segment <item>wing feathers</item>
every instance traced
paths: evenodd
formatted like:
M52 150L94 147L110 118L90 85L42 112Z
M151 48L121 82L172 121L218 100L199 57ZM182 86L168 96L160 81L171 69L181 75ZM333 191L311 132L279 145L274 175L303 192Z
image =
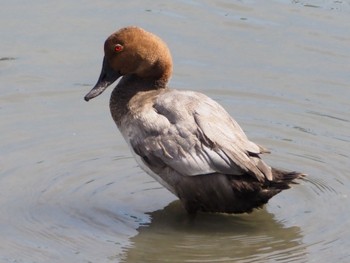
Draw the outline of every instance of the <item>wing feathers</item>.
M156 98L151 108L147 111L143 111L134 124L139 127L148 122L151 115L153 120L158 120L154 117L154 113L162 117L162 127L157 130L157 125L153 125L152 133L148 133L145 127L137 130L144 130L142 135L131 132L133 135L128 138L137 155L147 158L147 165L155 170L158 165L151 160L159 160L179 173L186 176L215 173L241 175L247 172L256 176L257 180L272 179L271 168L258 157L260 153L266 152L265 149L248 140L242 129L219 104L202 94L193 92L171 90L162 93ZM168 121L164 126L164 119Z

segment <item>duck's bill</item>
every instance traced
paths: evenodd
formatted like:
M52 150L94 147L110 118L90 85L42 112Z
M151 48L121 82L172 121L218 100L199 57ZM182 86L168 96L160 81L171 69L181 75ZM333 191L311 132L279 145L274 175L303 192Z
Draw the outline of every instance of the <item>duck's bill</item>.
M85 98L84 96L85 101L88 101L93 98L96 97L101 94L104 90L121 76L122 75L118 72L114 71L107 62L104 58L100 76L97 82L90 92L86 94Z

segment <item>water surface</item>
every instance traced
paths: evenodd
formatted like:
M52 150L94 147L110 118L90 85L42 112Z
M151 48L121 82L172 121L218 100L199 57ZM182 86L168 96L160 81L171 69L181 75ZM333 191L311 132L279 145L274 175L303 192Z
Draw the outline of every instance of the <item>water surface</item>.
M0 13L1 40L0 45L0 132L0 262L328 262L350 262L349 158L350 136L349 47L350 1L253 1L180 1L156 1L83 1L50 3L43 1L14 1L3 3ZM252 140L269 148L273 152L265 159L276 167L299 170L308 174L308 180L274 197L265 208L248 215L224 215L200 214L194 222L189 220L178 201L137 166L109 114L108 102L111 89L87 104L82 98L97 81L102 61L103 41L112 32L125 25L139 25L159 35L168 43L174 58L174 74L169 86L203 92L221 103L239 122Z

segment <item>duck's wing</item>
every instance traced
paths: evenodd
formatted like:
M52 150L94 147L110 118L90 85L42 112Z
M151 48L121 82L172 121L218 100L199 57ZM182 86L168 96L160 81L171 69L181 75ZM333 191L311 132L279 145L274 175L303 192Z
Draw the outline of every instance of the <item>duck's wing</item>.
M139 116L140 123L136 126L141 128L129 133L129 141L136 154L140 156L148 167L156 173L164 168L169 167L181 174L189 176L214 173L240 175L248 173L256 176L258 180L272 179L271 168L264 163L258 156L263 150L260 146L250 141L240 127L220 105L205 95L194 92L173 90L159 95L153 105L153 112L148 111L144 116ZM149 123L146 128L143 123Z
M228 114L224 108L214 101L204 95L202 104L201 102L194 111L194 118L199 130L201 131L206 139L202 140L205 145L209 145L211 149L220 155L224 159L228 159L228 163L230 167L237 166L245 172L249 172L255 175L259 179L263 180L266 178L272 181L272 175L271 168L260 159L259 155L269 151L249 140L237 122Z

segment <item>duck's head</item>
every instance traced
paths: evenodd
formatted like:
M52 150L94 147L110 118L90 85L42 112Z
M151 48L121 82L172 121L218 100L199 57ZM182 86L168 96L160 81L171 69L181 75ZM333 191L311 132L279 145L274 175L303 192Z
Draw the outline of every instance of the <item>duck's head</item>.
M122 76L127 75L134 75L142 79L153 80L160 87L165 87L166 84L172 72L172 61L169 49L165 43L158 37L138 27L127 27L119 30L107 38L104 45L104 56L101 74L95 86L84 98L87 101L99 95L112 83Z

